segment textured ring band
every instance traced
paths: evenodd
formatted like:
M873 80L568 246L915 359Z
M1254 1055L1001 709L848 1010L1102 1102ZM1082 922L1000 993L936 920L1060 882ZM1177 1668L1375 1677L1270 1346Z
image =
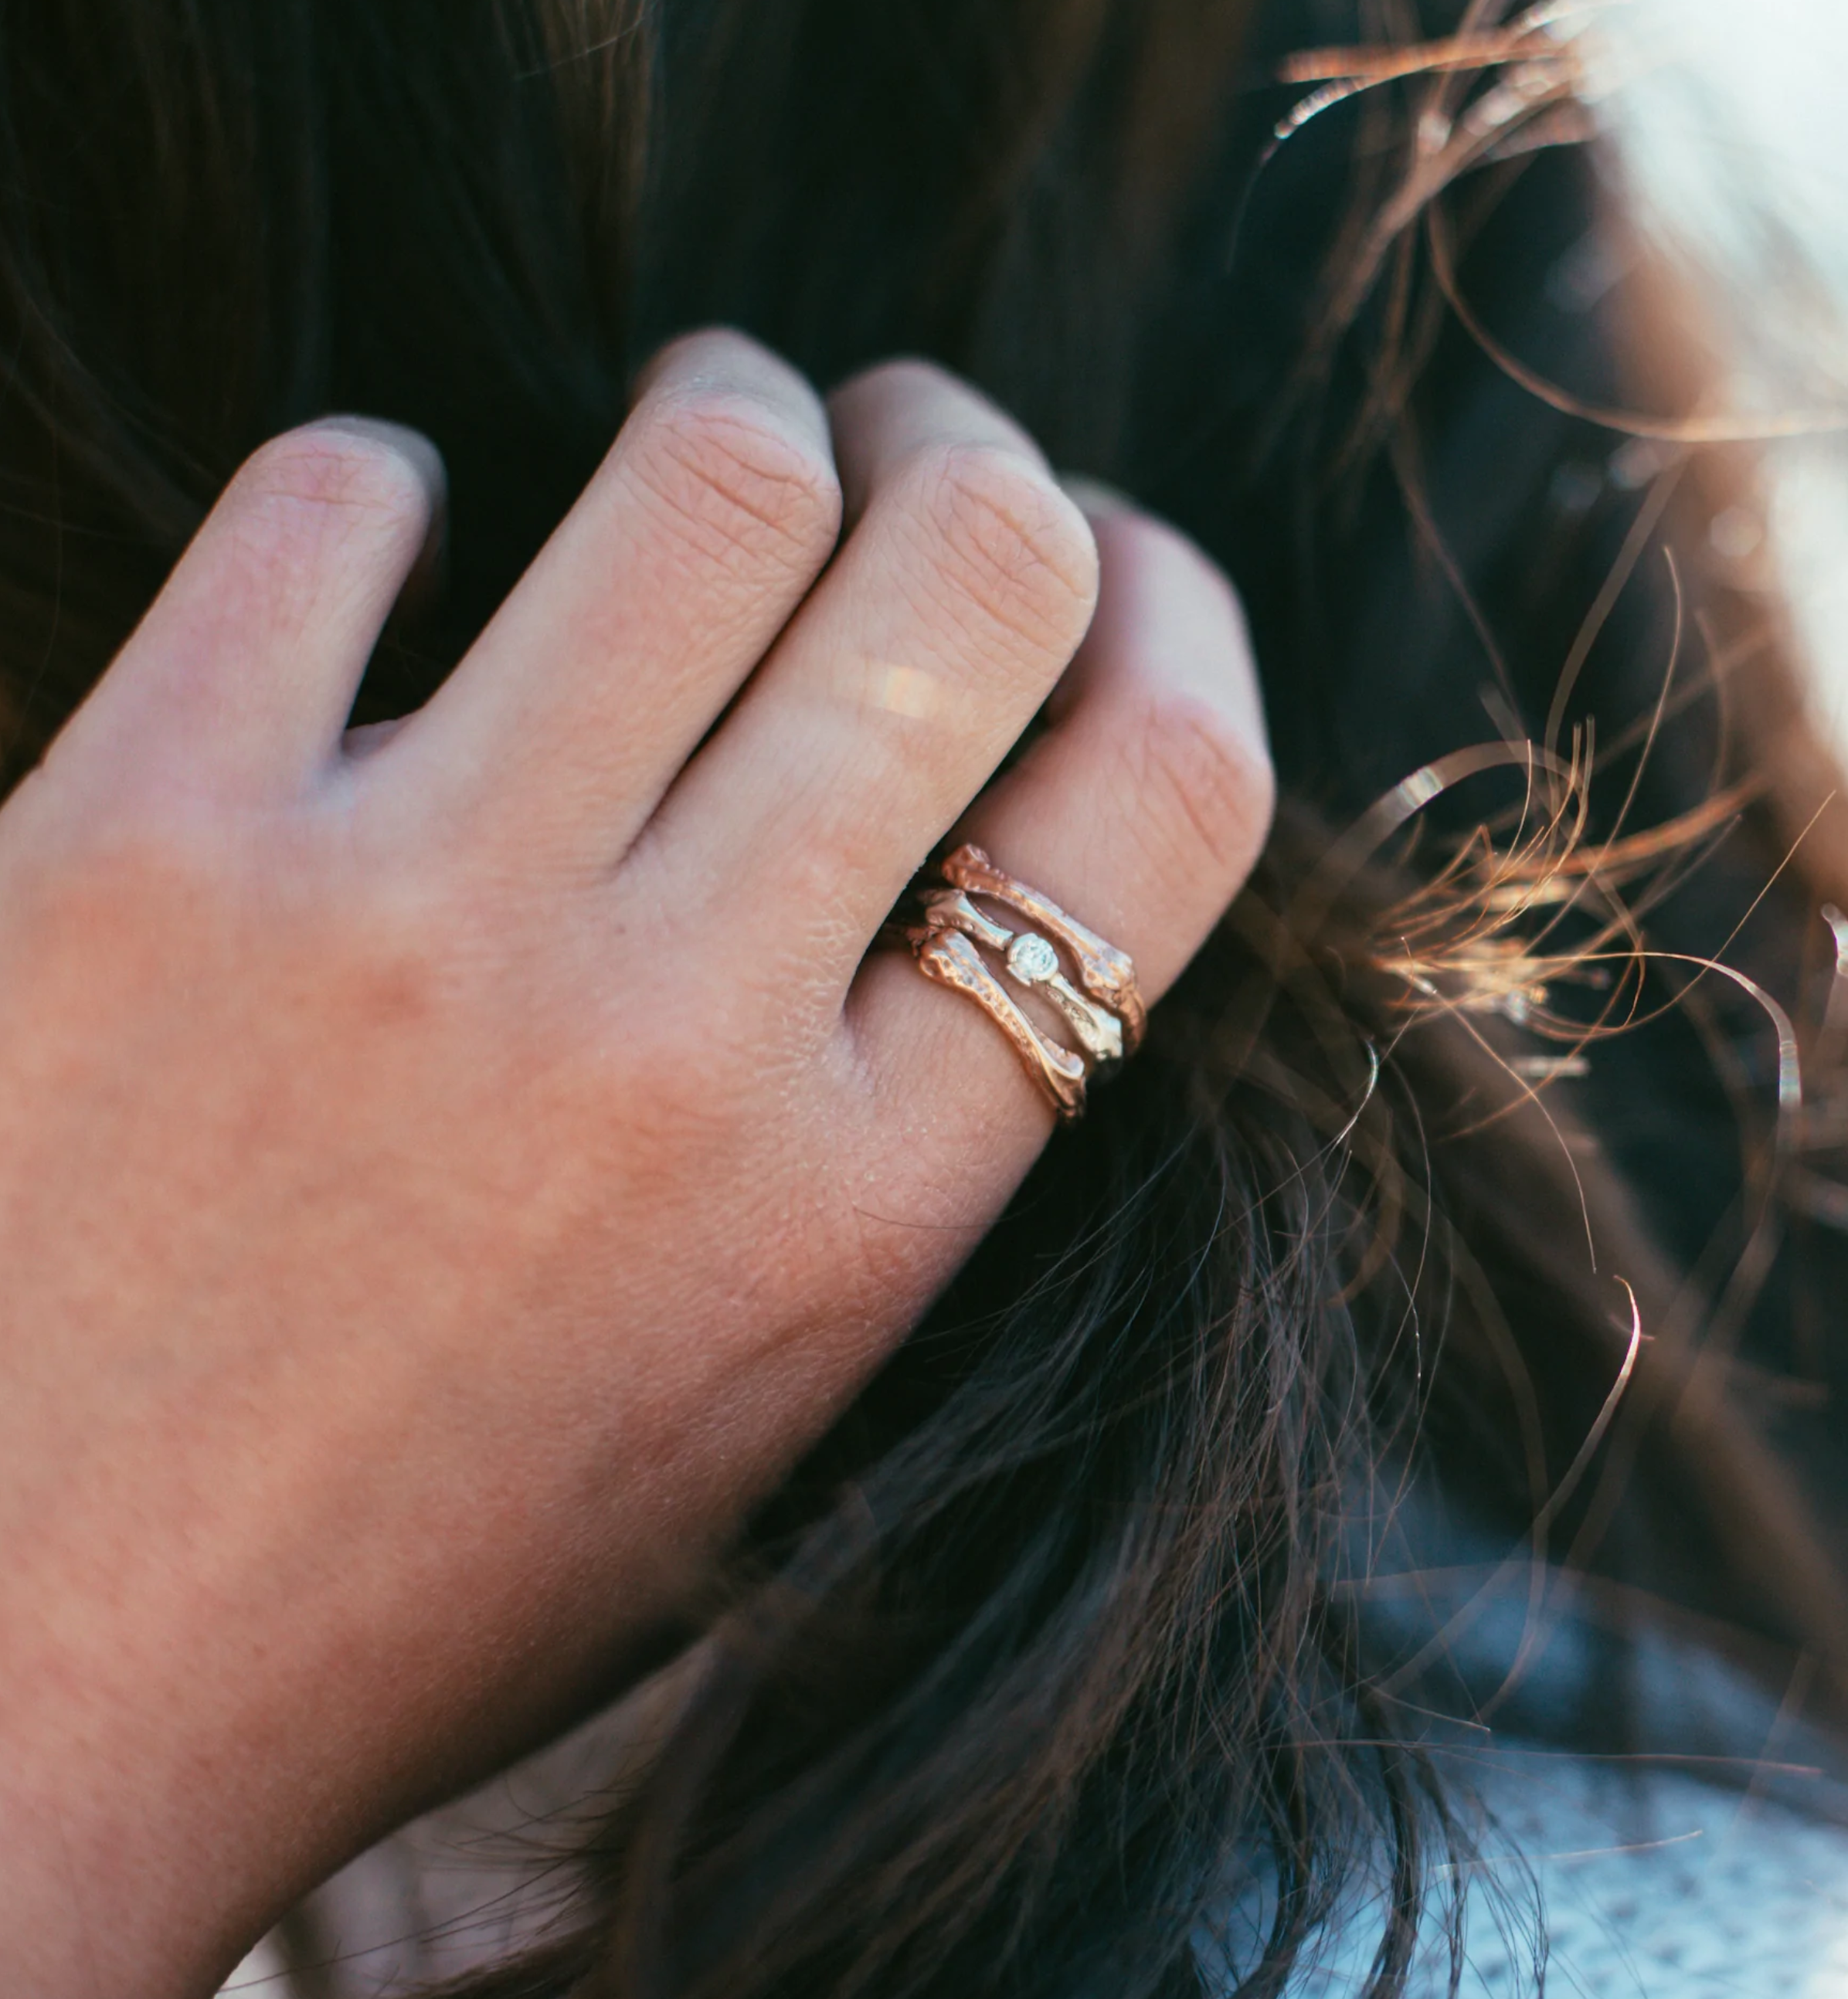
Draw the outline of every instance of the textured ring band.
M956 849L941 865L944 879L953 887L991 899L1025 919L1030 925L1066 948L1077 964L1082 986L1090 998L1114 1011L1122 1022L1125 1055L1135 1053L1146 1032L1146 1013L1130 958L1071 916L1046 896L998 868L983 850L972 844Z
M996 867L982 849L965 845L948 857L937 871L945 885L921 897L922 921L905 931L924 975L974 1000L1000 1029L1029 1074L1066 1122L1082 1114L1089 1077L1132 1052L1143 1035L1146 1016L1130 959L1041 894ZM1080 1051L1067 1048L1039 1027L982 954L993 952L1007 980L1024 993L1035 993L1070 1028ZM1012 930L979 906L979 897L1031 926ZM1066 975L1060 946L1077 975L1077 986Z

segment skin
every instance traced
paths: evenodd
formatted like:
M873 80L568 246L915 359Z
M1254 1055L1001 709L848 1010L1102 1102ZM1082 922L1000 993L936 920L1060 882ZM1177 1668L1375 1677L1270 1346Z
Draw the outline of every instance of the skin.
M1243 621L1225 579L1177 534L1097 494L1074 504L1024 434L966 386L920 363L886 365L821 400L789 367L738 335L706 333L664 353L601 472L455 674L406 722L355 737L343 723L380 626L432 535L441 473L422 441L383 426L329 422L277 439L240 472L132 640L0 821L0 1990L23 1995L207 1994L283 1907L374 1836L557 1727L687 1596L709 1556L914 1323L1047 1142L1053 1118L991 1024L873 941L912 872L955 827L1133 953L1151 1000L1172 981L1247 875L1267 828L1273 788ZM1002 779L997 764L1049 695L1052 726Z

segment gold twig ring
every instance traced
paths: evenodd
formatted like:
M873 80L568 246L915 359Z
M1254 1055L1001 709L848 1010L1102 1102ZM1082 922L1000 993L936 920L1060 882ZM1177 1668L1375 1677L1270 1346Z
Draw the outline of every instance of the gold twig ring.
M972 844L956 849L941 864L944 880L966 892L985 896L1026 920L1027 923L1065 948L1076 963L1083 989L1091 999L1112 1010L1122 1021L1125 1055L1135 1052L1146 1032L1146 1013L1130 958L1063 911L1049 898L997 868L984 851Z
M922 920L904 931L924 975L973 1000L998 1025L1027 1071L1066 1121L1082 1114L1089 1079L1132 1053L1142 1037L1146 1017L1131 960L1042 895L997 868L981 849L966 845L948 857L938 871L946 887L925 892L917 900ZM1068 1048L1044 1030L1008 989L1036 999L1070 1031L1079 1047ZM1012 930L979 904L993 903L1025 925Z

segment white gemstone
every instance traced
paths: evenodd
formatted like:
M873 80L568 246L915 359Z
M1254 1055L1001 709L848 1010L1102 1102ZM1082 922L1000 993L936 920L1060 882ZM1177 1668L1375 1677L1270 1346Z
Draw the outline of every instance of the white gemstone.
M1048 940L1035 933L1024 933L1015 937L1008 947L1007 960L1009 969L1018 979L1028 985L1038 985L1056 975L1059 968L1057 954Z

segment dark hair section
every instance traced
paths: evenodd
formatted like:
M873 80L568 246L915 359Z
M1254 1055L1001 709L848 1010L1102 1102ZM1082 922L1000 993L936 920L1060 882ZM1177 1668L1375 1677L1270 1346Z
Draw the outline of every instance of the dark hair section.
M96 678L236 463L266 435L331 408L387 415L432 436L452 481L447 583L387 634L355 719L404 712L435 684L572 502L620 423L633 369L664 337L715 320L744 327L827 383L894 352L934 356L1018 413L1061 465L1106 478L1186 528L1235 576L1253 622L1285 805L1260 875L1158 1017L1149 1048L1045 1162L947 1297L747 1535L652 1768L612 1803L556 1942L468 1990L481 1999L1172 1998L1205 1991L1218 1933L1225 1990L1280 1994L1333 1920L1375 1926L1371 1994L1403 1991L1420 1935L1444 1936L1468 1839L1436 1716L1481 1717L1591 1748L1632 1741L1623 1632L1645 1616L1696 1620L1769 1660L1847 1652L1837 1568L1810 1516L1835 1491L1819 1406L1842 1364L1825 1318L1831 1239L1789 1214L1791 1037L1736 972L1808 1020L1835 961L1728 718L1780 671L1762 618L1711 572L1700 494L1741 469L1673 448L1649 456L1515 383L1457 317L1440 275L1527 367L1597 404L1686 407L1688 381L1635 335L1632 289L1574 282L1622 226L1597 147L1482 147L1469 174L1409 209L1357 286L1347 282L1406 171L1420 112L1477 102L1493 78L1412 79L1330 107L1269 156L1293 50L1493 28L1494 9L1340 0L0 0L0 725L16 778ZM1567 1574L1608 1640L1579 1682L1476 1671L1444 1624L1381 1613L1380 1574L1438 1575L1482 1550L1537 1603ZM1370 1867L1384 1891L1356 1917L1343 1897Z

